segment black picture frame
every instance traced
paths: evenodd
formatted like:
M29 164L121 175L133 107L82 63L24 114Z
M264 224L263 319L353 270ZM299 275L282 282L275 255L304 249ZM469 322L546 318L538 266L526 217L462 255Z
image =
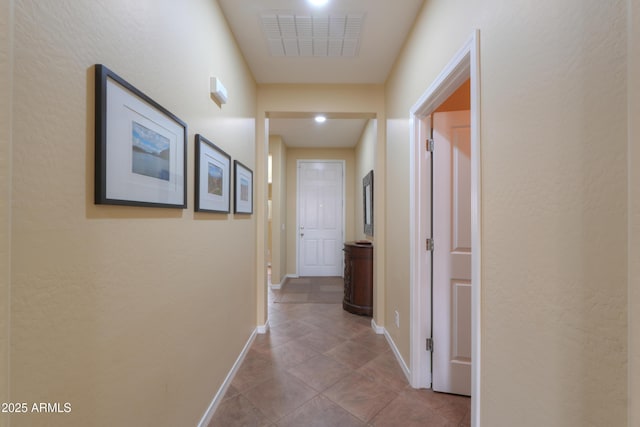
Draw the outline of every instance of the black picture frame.
M363 179L363 195L364 233L369 236L373 236L374 232L374 217L373 213L374 199L374 174L372 169Z
M234 213L239 214L253 214L253 171L237 160L234 160Z
M200 134L195 134L195 175L194 179L195 195L195 212L230 213L231 169L231 157L220 148Z
M187 208L187 152L187 124L101 63L95 64L95 203L100 204L183 209Z

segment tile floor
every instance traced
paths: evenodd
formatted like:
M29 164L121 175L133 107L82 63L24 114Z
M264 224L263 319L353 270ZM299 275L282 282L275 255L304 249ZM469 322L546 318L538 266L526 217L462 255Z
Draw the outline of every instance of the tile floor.
M470 425L470 398L436 393L429 390L415 390L410 387L392 351L384 337L373 332L370 318L353 315L343 310L341 304L313 303L277 303L278 291L269 291L269 316L271 328L267 334L257 336L211 422L209 427L258 426L283 427L417 426L438 427L461 427Z

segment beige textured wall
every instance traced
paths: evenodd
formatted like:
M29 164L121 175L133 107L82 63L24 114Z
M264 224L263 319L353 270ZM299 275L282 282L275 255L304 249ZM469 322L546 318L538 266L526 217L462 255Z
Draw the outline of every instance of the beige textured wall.
M629 54L628 73L629 87L628 91L629 149L629 161L628 165L629 177L629 232L628 273L629 287L628 295L629 329L628 337L629 341L628 370L629 392L628 399L629 411L628 427L640 425L640 123L637 118L640 117L640 6L639 1L629 1L630 21L628 50Z
M278 189L279 199L279 228L278 228L280 235L280 277L282 282L285 275L286 269L286 256L287 244L286 240L287 202L287 181L288 179L286 166L287 158L287 148L284 143L280 146L277 164L277 175L279 187Z
M9 308L11 271L10 273L11 253L11 156L12 144L11 121L12 87L12 47L11 40L13 28L11 19L13 4L12 0L0 0L0 402L8 402L9 373L8 368L9 346ZM0 413L0 427L8 426L8 415Z
M475 29L480 29L481 97L482 241L481 420L483 426L626 426L627 298L627 265L626 2L590 0L505 2L500 0L428 0L417 18L417 25L386 86L388 123L387 160L388 206L407 206L409 151L409 128L407 122L408 111ZM408 278L395 272L406 271L408 212L395 208L388 211L387 309L397 300L409 304ZM408 326L396 332L403 356L408 357Z
M372 170L374 170L375 165L377 134L377 121L373 119L368 121L358 143L355 148L355 157L356 167L354 192L355 198L355 239L366 239L375 241L375 216L374 219L374 236L366 236L364 232L364 219L363 188L362 179ZM376 175L374 171L374 193L375 191L375 177Z
M380 85L317 85L281 84L263 85L258 86L259 106L260 112L315 112L338 113L382 113L384 109L384 87Z
M355 173L355 153L353 149L325 148L297 148L289 147L287 151L286 168L287 180L286 184L287 194L287 202L286 234L287 244L286 248L287 254L287 274L293 275L298 274L296 261L297 241L297 160L344 160L345 164L345 241L354 240L354 226L355 198L353 185Z
M394 320L394 311L398 311L400 320L400 328L396 327L392 320L385 325L387 331L392 338L407 366L410 364L410 341L409 337L410 327L410 265L409 202L409 184L410 180L409 171L409 123L404 117L400 119L389 118L387 122L387 140L385 153L387 164L387 175L382 179L377 179L376 185L384 184L389 190L387 196L387 219L386 223L387 237L386 275L385 308L386 318Z
M286 167L287 149L280 136L271 136L269 139L269 150L272 155L272 166L273 170L272 183L272 275L272 283L277 284L282 283L283 279L286 274L286 243L287 193L286 189L287 179Z
M12 417L11 426L109 426L140 425L169 426L197 424L256 325L255 310L255 217L193 213L193 135L200 132L235 158L254 168L256 88L215 1L164 2L109 0L76 0L70 3L16 0L13 132L13 173L11 323L11 401L72 403L72 413L67 415L33 415ZM103 63L188 123L188 209L182 210L93 205L94 63ZM209 97L208 77L219 76L229 90L230 100L221 110Z

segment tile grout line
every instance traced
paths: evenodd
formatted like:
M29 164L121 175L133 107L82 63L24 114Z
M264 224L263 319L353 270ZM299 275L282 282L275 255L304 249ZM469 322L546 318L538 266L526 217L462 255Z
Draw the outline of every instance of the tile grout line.
M398 389L399 384L395 380L395 373L384 359L390 350L388 343L381 348L375 341L367 338L369 326L361 323L360 318L347 316L334 307L328 309L318 308L321 304L309 304L308 307L280 307L276 309L269 308L270 313L280 313L282 330L277 325L272 331L284 331L278 339L285 340L271 347L269 341L274 335L266 336L267 342L262 342L264 350L269 350L268 355L256 349L261 343L255 341L252 347L257 357L267 362L269 366L275 367L279 365L274 363L277 351L284 346L291 345L279 357L294 357L301 344L313 351L311 356L305 356L295 363L275 368L273 377L255 384L243 391L237 390L238 395L247 400L255 411L254 416L262 416L264 421L277 425L288 417L303 417L311 411L318 410L311 404L308 409L303 409L315 399L324 399L358 422L362 426L371 426L374 420L381 416L384 421L399 408L389 409L393 405L407 404L406 399L413 400L406 388ZM279 416L275 422L248 398L247 393L267 381L281 379L283 374L293 378L307 389L310 395L280 416L273 410L273 416ZM377 409L375 404L370 407L372 414L368 416L366 408L363 413L368 419L364 420L330 397L326 393L346 378L355 374L370 383L373 388L383 387L394 393L394 397ZM303 365L317 357L324 357L344 369L346 373L329 384L322 384L322 389L312 386L318 383L304 373ZM370 353L373 357L363 363L348 365L328 353L339 347L350 343L355 344ZM302 341L314 333L326 334L337 340L337 344L324 351ZM340 325L338 336L328 331L331 323ZM300 326L312 328L307 332L296 336L295 329ZM456 425L462 425L469 410L461 414ZM428 409L440 418L450 420L435 409ZM394 386L386 384L384 378L389 378ZM296 368L301 368L298 372L301 376L292 373ZM381 376L373 375L375 370L380 371ZM401 375L402 383L406 382L405 376ZM359 331L361 325L368 330ZM340 397L340 391L333 396ZM448 404L442 401L440 407Z

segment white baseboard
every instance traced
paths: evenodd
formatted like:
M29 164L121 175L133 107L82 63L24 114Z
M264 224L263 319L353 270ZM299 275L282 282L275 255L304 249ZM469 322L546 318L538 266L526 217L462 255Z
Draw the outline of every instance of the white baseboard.
M198 427L207 427L220 403L224 397L232 381L245 358L255 338L258 329L254 330L227 376L198 424ZM268 329L268 321L266 326Z
M384 331L384 335L391 348L395 356L410 385L411 383L411 372L401 355L395 343L386 329L382 328Z
M296 274L286 274L283 279L280 283L275 283L277 284L272 283L270 284L270 288L274 290L280 290L282 286L289 278L294 279L295 279L300 277Z
M270 324L269 319L267 319L264 325L258 325L255 332L258 334L266 334L268 331L270 327Z
M380 335L385 334L385 330L384 327L378 326L373 318L372 317L371 323L372 329L373 329L375 333Z
M411 372L401 355L391 336L385 328L377 325L374 319L372 317L371 324L372 328L376 334L383 334L391 348L407 379L411 384Z

